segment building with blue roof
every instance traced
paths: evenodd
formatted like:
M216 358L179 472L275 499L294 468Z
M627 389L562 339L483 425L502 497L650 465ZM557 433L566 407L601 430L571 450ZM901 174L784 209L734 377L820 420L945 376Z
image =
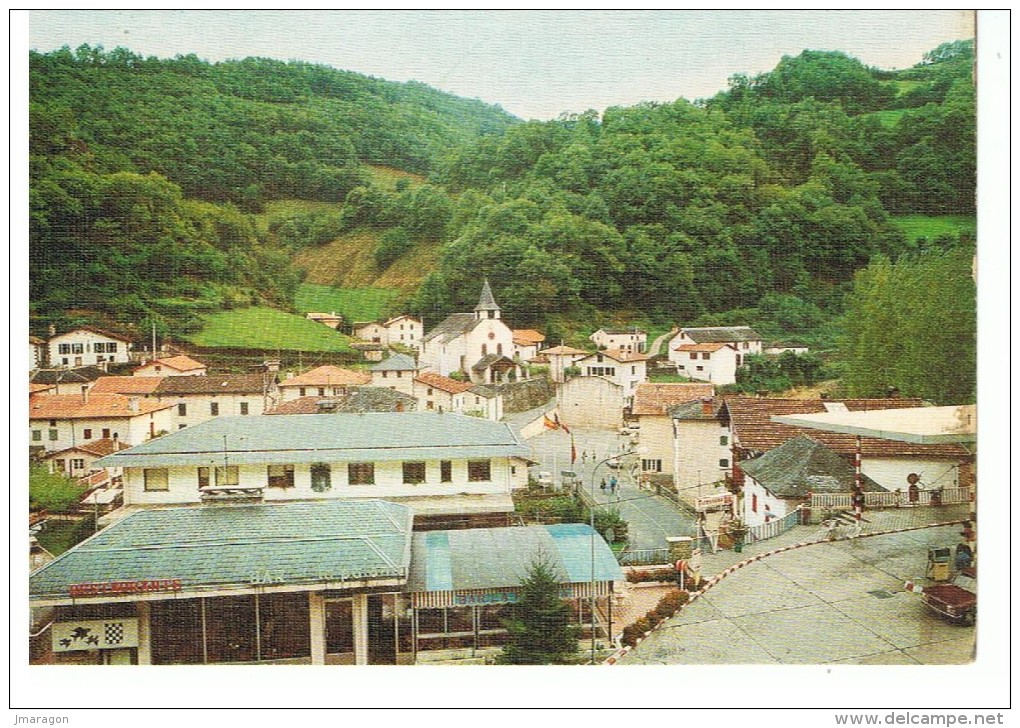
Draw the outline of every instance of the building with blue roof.
M559 577L561 597L573 604L577 621L604 636L612 634L612 583L623 578L613 554L602 538L584 524L412 532L412 509L382 500L336 501L242 504L151 509L129 515L34 571L29 578L30 607L48 611L49 626L33 636L32 655L60 664L220 664L243 663L339 664L405 664L487 654L505 642L504 619L532 563L542 558ZM598 604L592 624L591 602Z

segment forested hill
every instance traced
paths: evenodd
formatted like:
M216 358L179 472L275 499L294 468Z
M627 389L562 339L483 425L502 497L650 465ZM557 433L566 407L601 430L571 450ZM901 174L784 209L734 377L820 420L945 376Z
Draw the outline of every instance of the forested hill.
M817 325L839 313L854 274L879 253L892 259L957 242L909 239L890 216L914 214L973 215L975 175L973 41L941 45L909 70L880 72L838 52L807 51L754 78L735 74L728 90L707 101L654 103L563 116L550 122L517 122L497 107L451 97L418 84L397 84L307 64L254 59L210 65L191 56L164 61L90 47L31 55L31 295L37 324L66 320L80 309L126 323L151 318L175 333L200 325L198 311L257 303L290 308L301 272L289 263L299 247L304 260L340 239L364 240L379 275L405 261L435 260L408 306L431 321L475 303L480 277L487 274L508 321L542 327L554 339L615 318L659 323L783 323L776 337ZM293 197L326 206L267 223L253 217L266 202ZM373 183L362 165L375 162L429 177L426 185Z

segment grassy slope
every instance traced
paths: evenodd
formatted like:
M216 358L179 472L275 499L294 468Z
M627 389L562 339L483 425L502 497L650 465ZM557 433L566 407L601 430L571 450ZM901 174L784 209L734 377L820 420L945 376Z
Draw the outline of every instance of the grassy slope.
M296 297L296 307L303 312L338 312L345 316L345 323L356 321L369 321L379 319L387 313L387 308L397 292L390 289L366 288L343 289L323 285L304 283L299 286Z
M395 185L398 180L403 179L407 180L411 188L420 186L426 182L423 176L394 168L377 165L366 165L364 168L369 175L371 180L375 185L384 189L391 190L395 189Z
M264 307L252 307L219 312L206 316L204 329L188 337L195 345L210 347L243 348L336 352L350 352L349 338L323 325L295 315Z
M914 241L919 237L925 237L931 240L943 234L949 234L954 235L962 231L968 230L972 232L976 231L976 219L971 216L939 216L908 215L890 217L891 221L904 232L908 240Z

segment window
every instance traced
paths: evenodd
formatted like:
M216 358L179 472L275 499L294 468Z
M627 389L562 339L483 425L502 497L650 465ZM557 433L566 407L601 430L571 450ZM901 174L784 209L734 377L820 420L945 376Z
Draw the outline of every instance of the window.
M699 366L696 367L697 372L698 371L703 371L704 369L704 367L699 365Z
M706 352L702 352L702 360L710 360L710 353Z
M741 366L741 355L737 353L735 361L736 365L737 366Z
M483 343L481 346L481 353L483 357L487 355L487 344Z
M719 444L722 446L727 446L728 444L728 436L724 435L722 435L719 439Z
M215 478L217 486L237 486L239 483L239 470L238 466L217 466L215 469Z
M58 344L58 353L61 355L66 355L71 353L70 344L64 343Z
M110 430L107 428L103 428L102 432L102 436L104 440L110 438Z
M291 488L295 486L294 471L294 465L269 465L267 468L267 477L268 487L275 488Z
M318 391L318 396L325 396L326 392L324 387L320 387L316 390Z
M178 425L178 429L182 429L186 428L187 425L183 423L182 423Z
M85 466L84 459L79 458L75 458L70 461L72 470L83 470Z
M697 358L697 354L696 352L692 352L689 354L689 358L692 360L696 360Z
M72 345L72 349L71 354L84 354L84 345L81 343L76 343Z
M168 476L168 468L143 468L144 487L144 491L149 492L169 491Z
M758 509L758 498L757 494L752 494L751 508L752 512L757 513Z
M83 438L87 440L93 439L92 438L92 429L90 428L85 428L83 431Z
M416 462L406 462L402 463L403 479L404 484L417 484L424 483L426 479L426 466L425 462L418 461Z
M487 459L483 460L468 460L468 480L471 482L481 482L491 480L491 469L490 460Z
M213 401L210 405L210 416L219 416L219 403Z
M48 435L49 441L54 441L58 440L58 429L50 429Z
M497 352L495 352L499 355L502 355L503 351L502 343L498 343L497 346Z
M402 376L402 371L397 371L396 374L397 378L401 378Z
M38 442L42 440L42 430L32 430L32 441Z
M723 458L719 460L719 467L721 468L725 468L729 467L729 462L727 458Z
M661 459L642 459L642 470L645 472L662 472L662 463Z
M161 365L156 365L155 367L155 371L158 372L162 371Z
M388 378L388 373L386 370L382 370L381 373L382 378Z
M313 491L322 493L331 489L331 469L328 463L315 463L310 466L311 486Z
M299 396L303 397L306 396L306 390L304 387L300 387L302 388L299 388Z
M744 349L748 349L749 347L749 342L743 342L742 347Z
M348 463L348 483L351 485L374 485L374 463Z
M207 488L210 484L210 468L206 467L197 467L197 474L198 488L200 489Z
M432 396L433 394L433 388L429 387L428 389L427 387L427 394L428 396Z
M426 407L429 411L434 409L434 402L430 400L426 402Z
M187 407L186 403L179 403L177 406L178 412L178 416L182 416L182 417L187 415Z
M49 426L51 427L55 427L57 426L57 422L55 419L51 419L50 421L49 419Z
M240 411L240 415L249 415L249 406L247 402L241 402L239 405Z

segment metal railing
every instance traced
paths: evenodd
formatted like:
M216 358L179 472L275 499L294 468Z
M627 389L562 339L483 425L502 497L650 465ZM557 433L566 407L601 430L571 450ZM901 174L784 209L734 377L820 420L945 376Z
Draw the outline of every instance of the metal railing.
M632 566L662 564L670 563L670 555L669 548L662 548L624 550L617 554L617 559L619 564L625 566Z
M749 544L778 536L787 531L801 522L801 513L799 508L781 518L777 519L749 528L745 536L745 543Z
M973 500L972 489L967 487L949 488L921 490L916 493L916 498L912 501L908 491L894 491L866 492L864 506L872 508L884 508L910 505L937 506L971 502ZM852 495L848 493L816 493L811 496L811 508L852 509Z

